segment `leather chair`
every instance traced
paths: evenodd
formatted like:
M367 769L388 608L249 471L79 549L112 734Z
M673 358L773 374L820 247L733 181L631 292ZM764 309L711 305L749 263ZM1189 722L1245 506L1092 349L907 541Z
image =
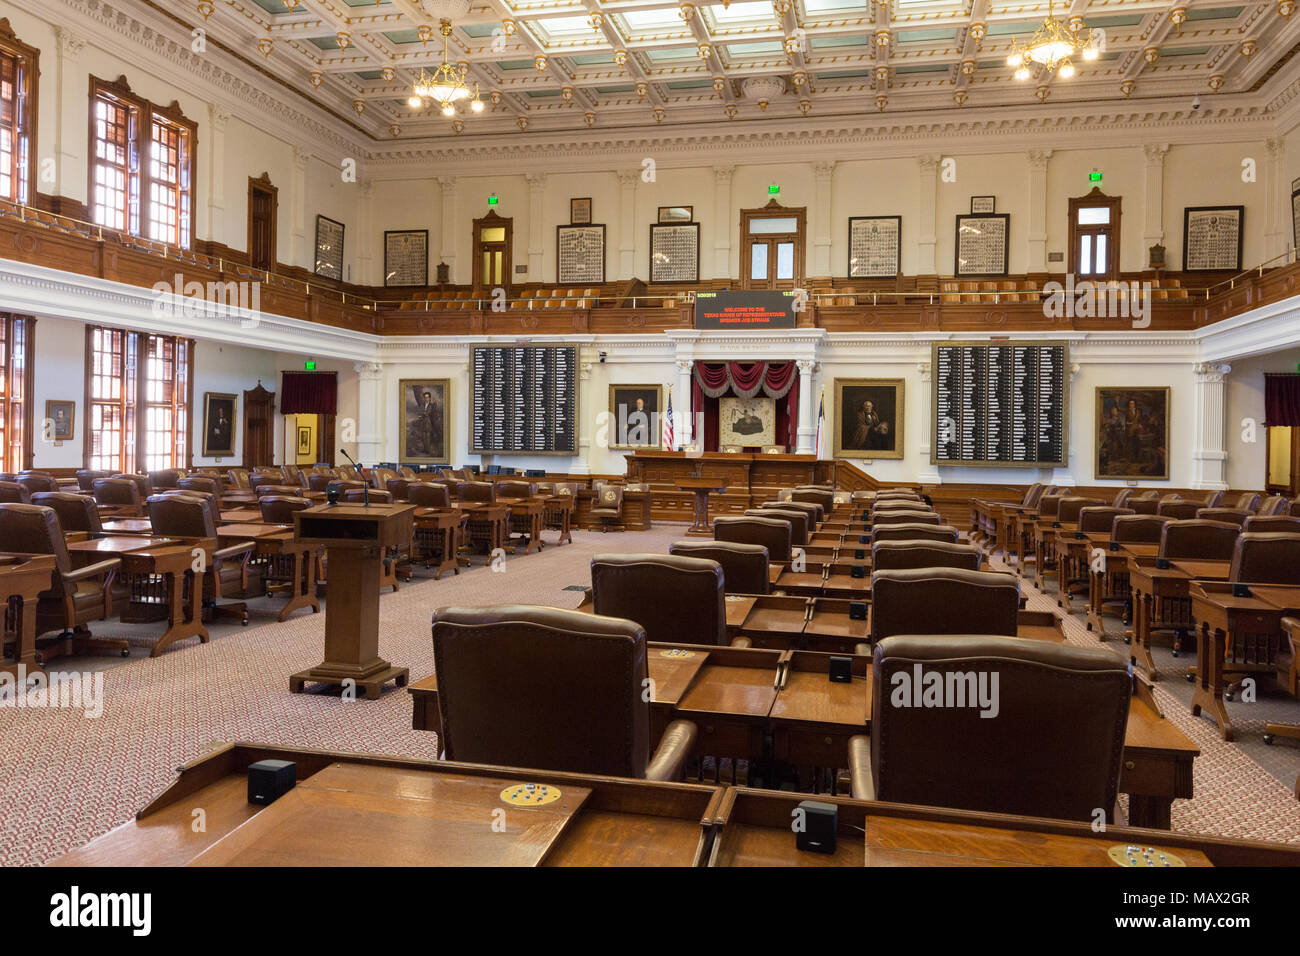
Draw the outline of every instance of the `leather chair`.
M1124 516L1134 516L1134 511L1128 507L1108 506L1088 506L1079 510L1077 518L1079 531L1087 533L1112 532L1115 519Z
M305 486L302 469L298 466L293 464L281 464L280 469L286 485L296 485L301 488Z
M241 596L262 593L261 572L249 566L249 558L256 546L251 540L215 550L203 576L203 608L208 615L239 619L243 626L248 624L247 606L242 600L220 603L220 599L230 595ZM216 538L216 529L220 520L216 498L182 492L151 496L146 502L153 532L159 535L188 538Z
M1077 523L1080 511L1088 507L1104 507L1108 504L1102 499L1079 496L1070 496L1062 498L1059 504L1056 520L1064 524L1068 523L1072 524Z
M1233 551L1228 580L1235 582L1268 585L1300 585L1300 535L1275 532L1247 532L1238 536Z
M395 470L384 467L376 467L371 470L371 486L379 490L387 490L387 482L391 479L400 477Z
M315 492L325 492L330 484L339 480L339 479L332 475L313 472L306 475L307 485L307 490Z
M1300 517L1294 517L1287 515L1256 515L1246 519L1242 527L1243 532L1265 532L1300 533Z
M979 549L971 545L941 541L913 540L879 541L872 545L872 568L876 571L917 569L924 568L954 568L979 571L983 556Z
M875 500L878 501L891 498L921 500L921 496L917 492L904 489L883 489L875 492ZM862 493L866 495L870 493Z
M93 491L93 481L98 478L107 478L112 476L113 472L108 470L98 470L80 469L75 472L79 490L86 492Z
M249 484L249 473L248 469L239 467L227 469L227 477L231 487L236 490L251 490Z
M327 466L317 466L317 472L326 475L348 481L357 481L362 479L355 467L351 465L342 465L337 468L330 468Z
M279 484L279 485L260 484L257 488L256 495L259 500L263 497L268 496L279 496L300 497L302 493L300 486Z
M1123 488L1118 491L1111 502L1111 506L1115 508L1127 508L1129 499L1134 495L1134 490L1130 488Z
M52 508L58 516L60 526L63 532L87 532L91 538L102 536L103 531L98 508L93 498L85 495L60 492L43 492L32 495L31 504Z
M1289 501L1284 496L1278 495L1274 495L1266 498L1260 502L1256 510L1256 514L1260 516L1284 516L1288 514L1289 506Z
M299 496L277 495L266 495L260 497L258 501L260 512L265 523L294 525L293 513L311 507L313 503L308 499Z
M668 550L670 555L715 561L723 568L725 593L756 594L768 594L770 589L769 558L767 548L761 545L701 539L686 539L673 542Z
M1122 543L1159 543L1165 526L1171 519L1155 515L1137 514L1117 516L1112 523L1110 540Z
M139 495L142 502L154 492L147 475L126 473L118 473L111 477L132 481L136 484Z
M1127 663L1109 651L1013 637L964 636L896 636L880 642L873 650L873 698L871 735L852 738L849 758L853 797L890 802L1091 822L1098 807L1110 818L1116 801L1131 691ZM942 675L945 686L976 691L974 706L917 707L902 683L913 679L917 671ZM990 685L996 673L996 719L983 718L977 690L981 677Z
M281 473L277 471L257 471L250 473L248 480L250 490L256 493L258 488L263 485L272 485L279 486L283 484L283 477Z
M872 547L878 541L924 540L957 543L959 534L957 527L946 525L909 522L900 524L872 525L870 540Z
M1236 539L1241 533L1240 527L1234 524L1200 519L1168 521L1162 532L1158 557L1174 559L1180 558L1212 560L1229 560L1233 557Z
M59 490L58 484L54 477L44 472L21 472L14 478L15 482L25 487L33 494L41 492L55 492Z
M451 497L445 484L430 482L410 482L407 487L408 501L420 507L450 509Z
M1046 493L1039 499L1039 514L1040 518L1056 521L1061 501L1069 495L1063 494L1058 491L1057 493Z
M56 510L50 507L20 503L2 503L0 507L0 539L8 550L19 553L53 555L55 562L50 588L40 593L36 606L35 622L37 638L54 630L62 632L55 644L40 648L45 658L67 654L115 652L127 657L130 648L125 640L94 639L86 624L113 616L113 584L121 563L119 558L104 559L74 570Z
M607 484L598 486L595 490L595 498L589 511L590 518L593 523L599 519L603 533L608 531L610 523L614 522L621 525L624 489L618 485Z
M457 486L457 498L463 502L486 503L494 503L497 497L495 483L486 481L460 481Z
M809 502L821 505L824 513L828 513L834 510L834 492L823 488L804 486L798 486L792 491L791 500L802 502Z
M138 484L124 477L96 478L93 483L93 494L97 504L117 508L123 513L137 514L141 512L143 500L140 495Z
M1244 525L1245 521L1254 516L1254 512L1249 510L1226 508L1200 508L1196 513L1195 517L1199 519L1218 521L1228 523L1234 523L1240 526Z
M151 489L158 491L179 488L178 483L182 476L182 472L178 469L171 468L147 472Z
M1211 508L1218 507L1223 503L1224 492L1220 491L1207 492L1201 507L1207 507Z
M1017 577L1010 573L975 571L952 568L922 568L906 570L872 571L871 635L874 642L899 634L980 634L1016 636L1020 595Z
M748 509L743 512L743 516L749 517L770 518L789 521L791 528L791 548L801 548L807 546L810 527L808 516L805 512L792 509Z
M770 561L780 563L791 561L792 537L793 530L790 521L781 519L746 516L718 516L713 523L714 539L718 541L761 545L767 548Z
M442 733L439 738L448 760L666 781L680 779L698 733L694 724L680 719L669 724L653 756L650 752L650 703L642 690L648 675L646 632L632 621L546 607L499 605L486 607L438 609L432 617L432 635Z
M677 644L727 645L725 613L725 589L722 566L716 561L680 556L632 553L628 554L597 554L591 560L593 610L597 615L634 620L645 630L647 640Z
M1151 490L1135 495L1128 500L1128 507L1132 508L1137 515L1157 515L1160 502L1160 493L1156 490Z
M7 503L31 503L32 492L27 486L16 481L0 481L0 502Z
M943 516L931 511L916 511L912 510L896 511L881 511L873 508L871 522L873 527L895 524L924 524L939 525L943 524Z
M1220 507L1253 512L1257 509L1262 498L1261 494L1250 492L1246 492L1241 494L1231 501L1221 502Z
M536 495L536 487L533 483L518 481L503 481L497 483L497 493L500 498L530 498Z
M218 478L207 475L192 475L179 479L176 486L178 490L202 492L216 496L221 495L221 483Z
M925 512L932 511L932 508L919 499L901 498L889 498L877 501L872 509L872 513L880 513L890 511L914 511Z
M401 477L406 479L409 481L415 481L419 480L419 474L412 468L405 465L399 465L398 471Z
M1178 521L1194 519L1199 511L1207 506L1193 501L1183 500L1164 499L1159 502L1157 514Z
M414 482L408 479L401 477L387 479L386 486L386 491L392 496L392 500L396 502L409 501L409 488Z
M810 533L816 529L826 517L820 504L809 502L798 502L792 501L771 501L760 503L755 510L800 511L806 514Z
M341 500L353 503L358 503L368 501L372 504L390 504L393 500L391 492L383 489L364 488L345 488L342 492Z

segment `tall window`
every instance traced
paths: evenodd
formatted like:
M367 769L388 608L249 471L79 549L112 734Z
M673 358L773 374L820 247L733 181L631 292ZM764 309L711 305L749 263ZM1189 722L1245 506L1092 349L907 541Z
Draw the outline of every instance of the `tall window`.
M33 160L36 88L35 81L39 74L38 51L18 41L10 28L7 20L0 20L0 198L17 203L29 203Z
M1089 194L1069 200L1070 229L1070 268L1077 277L1095 280L1117 278L1119 270L1119 229L1121 198L1104 195L1099 188L1095 187Z
M123 78L113 83L91 78L91 132L90 201L93 218L99 224L184 248L191 246L193 226L193 186L196 125L184 117L176 103L165 109L133 95Z
M32 387L32 359L34 318L0 313L0 471L14 472L29 468L32 462L32 430L33 414L29 397Z
M190 340L117 329L87 327L87 420L85 456L88 468L118 471L147 471L188 466L191 393L190 378L193 345Z

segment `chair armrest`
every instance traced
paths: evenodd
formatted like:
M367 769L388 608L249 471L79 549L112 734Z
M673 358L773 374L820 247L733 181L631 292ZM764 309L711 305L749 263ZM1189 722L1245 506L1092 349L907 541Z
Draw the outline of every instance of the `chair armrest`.
M740 635L732 639L729 646L741 648L747 648L752 646L752 642L750 638L744 635Z
M238 557L238 556L251 553L256 547L255 542L248 541L222 548L213 552L213 559L217 561Z
M849 765L852 797L856 799L875 799L874 781L871 773L870 737L859 735L851 738L849 742Z
M61 573L63 580L67 582L78 582L97 577L108 572L113 572L119 569L121 564L120 558L113 558L100 561L73 571Z
M697 727L693 722L686 720L675 720L666 728L658 747L647 765L645 774L646 780L671 781L681 779L685 763L693 748L698 732Z

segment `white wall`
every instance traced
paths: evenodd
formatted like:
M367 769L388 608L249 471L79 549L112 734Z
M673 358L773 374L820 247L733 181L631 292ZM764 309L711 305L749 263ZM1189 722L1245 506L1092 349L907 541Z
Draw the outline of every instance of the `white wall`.
M1228 482L1233 488L1262 489L1265 485L1267 462L1264 393L1264 375L1268 372L1296 373L1300 364L1300 349L1290 349L1270 354L1234 360L1228 378L1227 405L1227 420ZM1249 435L1246 419L1256 424L1254 442L1244 441Z

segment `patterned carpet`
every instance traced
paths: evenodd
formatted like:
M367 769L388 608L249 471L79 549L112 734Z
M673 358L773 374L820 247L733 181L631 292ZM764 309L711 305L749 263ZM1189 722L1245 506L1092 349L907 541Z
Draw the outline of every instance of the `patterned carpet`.
M237 740L435 758L437 736L412 730L409 694L391 689L380 701L345 701L322 695L289 695L288 675L320 661L324 617L304 611L282 625L276 624L277 599L252 601L250 627L216 625L208 646L189 641L152 660L146 653L157 627L141 638L138 630L112 621L93 628L98 635L133 637L132 658L99 657L61 660L52 666L62 671L104 671L103 715L92 719L75 710L0 708L0 865L40 865L124 822L174 779L175 768L219 742ZM439 582L418 578L381 601L381 653L393 662L410 668L412 681L433 672L428 617L440 605L512 602L576 607L582 595L565 587L589 584L589 559L600 551L661 552L682 534L685 526L663 524L646 533L574 533L574 544L508 559L501 574L480 566ZM1195 765L1195 798L1173 804L1174 829L1300 843L1300 805L1289 788L1234 745L1222 741L1210 721L1193 718L1164 681L1156 690L1167 716L1203 749ZM1066 619L1071 642L1098 646L1077 615ZM1031 608L1055 608L1055 602L1026 586ZM1300 748L1282 741L1274 749L1300 755Z

